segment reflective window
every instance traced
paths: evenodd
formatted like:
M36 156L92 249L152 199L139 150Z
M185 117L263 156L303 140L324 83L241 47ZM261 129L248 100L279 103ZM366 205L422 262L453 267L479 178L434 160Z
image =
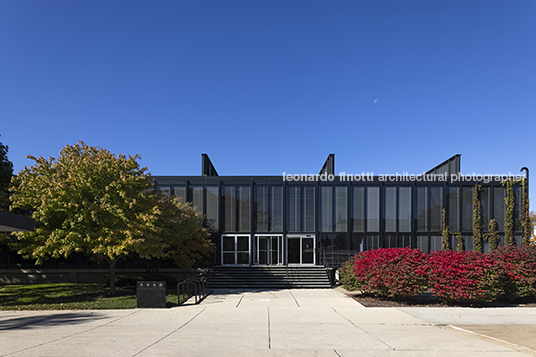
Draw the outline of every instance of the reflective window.
M447 201L448 209L447 207L448 219L446 222L451 232L456 232L459 230L458 219L458 214L459 198L458 187L453 186L449 186L447 189Z
M379 187L367 187L367 232L378 232L380 229L380 208L379 195L380 191Z
M335 225L335 232L347 232L348 214L348 202L347 193L348 191L346 186L335 186L334 203Z
M332 232L333 228L333 187L329 186L321 186L320 189L319 219L319 230L322 232Z
M315 232L315 186L303 186L303 193L304 217L303 228L304 232Z
M365 232L365 187L357 187L353 186L352 189L352 224L354 232Z
M385 232L396 232L396 224L397 216L396 218L397 194L397 187L384 187L384 207L383 205L384 216Z
M254 203L255 225L255 230L258 232L268 232L269 224L269 200L268 198L269 190L268 186L255 186L254 191Z
M433 231L438 232L442 230L442 187L434 186L430 186L430 194L429 198L430 202L430 230Z
M234 186L222 186L223 213L223 227L224 231L236 231L236 190Z
M472 201L473 197L473 187L462 187L462 231L473 231L473 205Z
M189 189L189 200L196 209L197 213L204 214L203 186L190 186Z
M315 195L314 186L287 186L287 230L291 232L315 232Z
M172 189L173 195L177 197L182 203L186 202L186 190L185 186L173 186Z
M238 213L237 211L238 223L238 231L242 232L251 231L250 196L250 186L237 186L236 191L237 189L237 197L238 201L237 205Z
M412 211L411 202L411 187L398 187L399 192L398 213L398 220L399 224L398 231L401 232L411 232L411 209Z
M287 230L291 232L297 232L301 231L301 192L300 187L296 186L287 186Z
M428 194L427 187L423 186L421 187L416 187L416 200L415 198L416 206L416 214L415 218L417 222L416 224L417 228L417 231L428 231L428 197L427 199Z
M269 224L271 232L279 232L283 231L283 186L270 186L270 217Z
M206 196L206 217L208 226L213 230L219 230L219 215L218 213L219 203L218 186L205 186Z
M498 226L498 230L502 232L504 231L505 211L505 200L504 202L505 194L505 189L502 187L494 187L494 217L497 222Z

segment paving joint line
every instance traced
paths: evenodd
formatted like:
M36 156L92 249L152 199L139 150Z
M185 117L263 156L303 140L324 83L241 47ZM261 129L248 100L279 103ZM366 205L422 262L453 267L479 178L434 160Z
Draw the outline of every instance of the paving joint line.
M235 308L239 308L237 307L241 304L243 297L244 299L245 294L246 293L242 294L242 295L239 301L235 307Z
M207 309L205 308L204 308L200 311L194 316L189 320L182 325L177 328L161 338L141 350L132 356L133 357L137 356L141 353L145 351L155 345L168 337L182 328L188 324L192 321L203 312Z
M384 341L373 335L369 332L363 329L357 325L340 313L333 307L330 308L337 314L347 321L352 325L358 329L362 331L370 336L375 339L379 341L385 345L393 350L393 351L396 350L394 347L388 344Z
M481 338L493 341L493 342L505 345L519 352L523 352L532 354L532 355L536 356L536 350L532 349L531 348L514 343L494 337L483 334L465 329L454 325L445 325L445 327L449 328L468 334L477 336Z
M271 348L271 338L270 321L270 312L269 307L267 307L268 317L268 346L270 350Z
M292 292L291 290L288 290L291 295L293 298L297 306L300 307L300 306L296 298Z

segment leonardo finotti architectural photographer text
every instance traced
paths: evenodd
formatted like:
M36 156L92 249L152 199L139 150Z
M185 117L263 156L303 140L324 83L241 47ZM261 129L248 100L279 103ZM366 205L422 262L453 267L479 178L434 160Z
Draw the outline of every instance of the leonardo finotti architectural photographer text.
M334 181L336 177L342 182L361 181L373 181L375 177L380 181L391 182L419 182L423 181L436 182L450 181L448 182L479 181L486 183L493 182L502 182L508 180L519 180L525 177L521 174L514 174L510 173L501 175L497 174L487 174L483 175L474 173L465 175L463 174L424 174L418 175L405 172L392 174L381 174L374 176L373 172L362 173L353 175L342 172L337 175L329 174L325 173L321 174L288 174L283 171L283 181L308 182L327 182Z

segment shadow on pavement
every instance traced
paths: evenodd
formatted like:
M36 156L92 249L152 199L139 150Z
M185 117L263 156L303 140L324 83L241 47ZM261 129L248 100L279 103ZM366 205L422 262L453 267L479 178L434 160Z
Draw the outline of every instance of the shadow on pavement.
M69 312L71 313L56 313L48 315L37 315L20 317L8 318L0 320L0 331L7 330L11 330L23 328L29 329L27 328L51 327L59 325L72 325L84 323L90 320L96 320L105 318L105 316L89 312L75 313Z

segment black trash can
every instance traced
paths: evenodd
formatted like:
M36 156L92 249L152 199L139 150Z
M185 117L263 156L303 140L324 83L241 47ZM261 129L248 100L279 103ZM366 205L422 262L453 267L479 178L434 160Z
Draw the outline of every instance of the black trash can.
M137 281L137 308L166 308L166 281Z

